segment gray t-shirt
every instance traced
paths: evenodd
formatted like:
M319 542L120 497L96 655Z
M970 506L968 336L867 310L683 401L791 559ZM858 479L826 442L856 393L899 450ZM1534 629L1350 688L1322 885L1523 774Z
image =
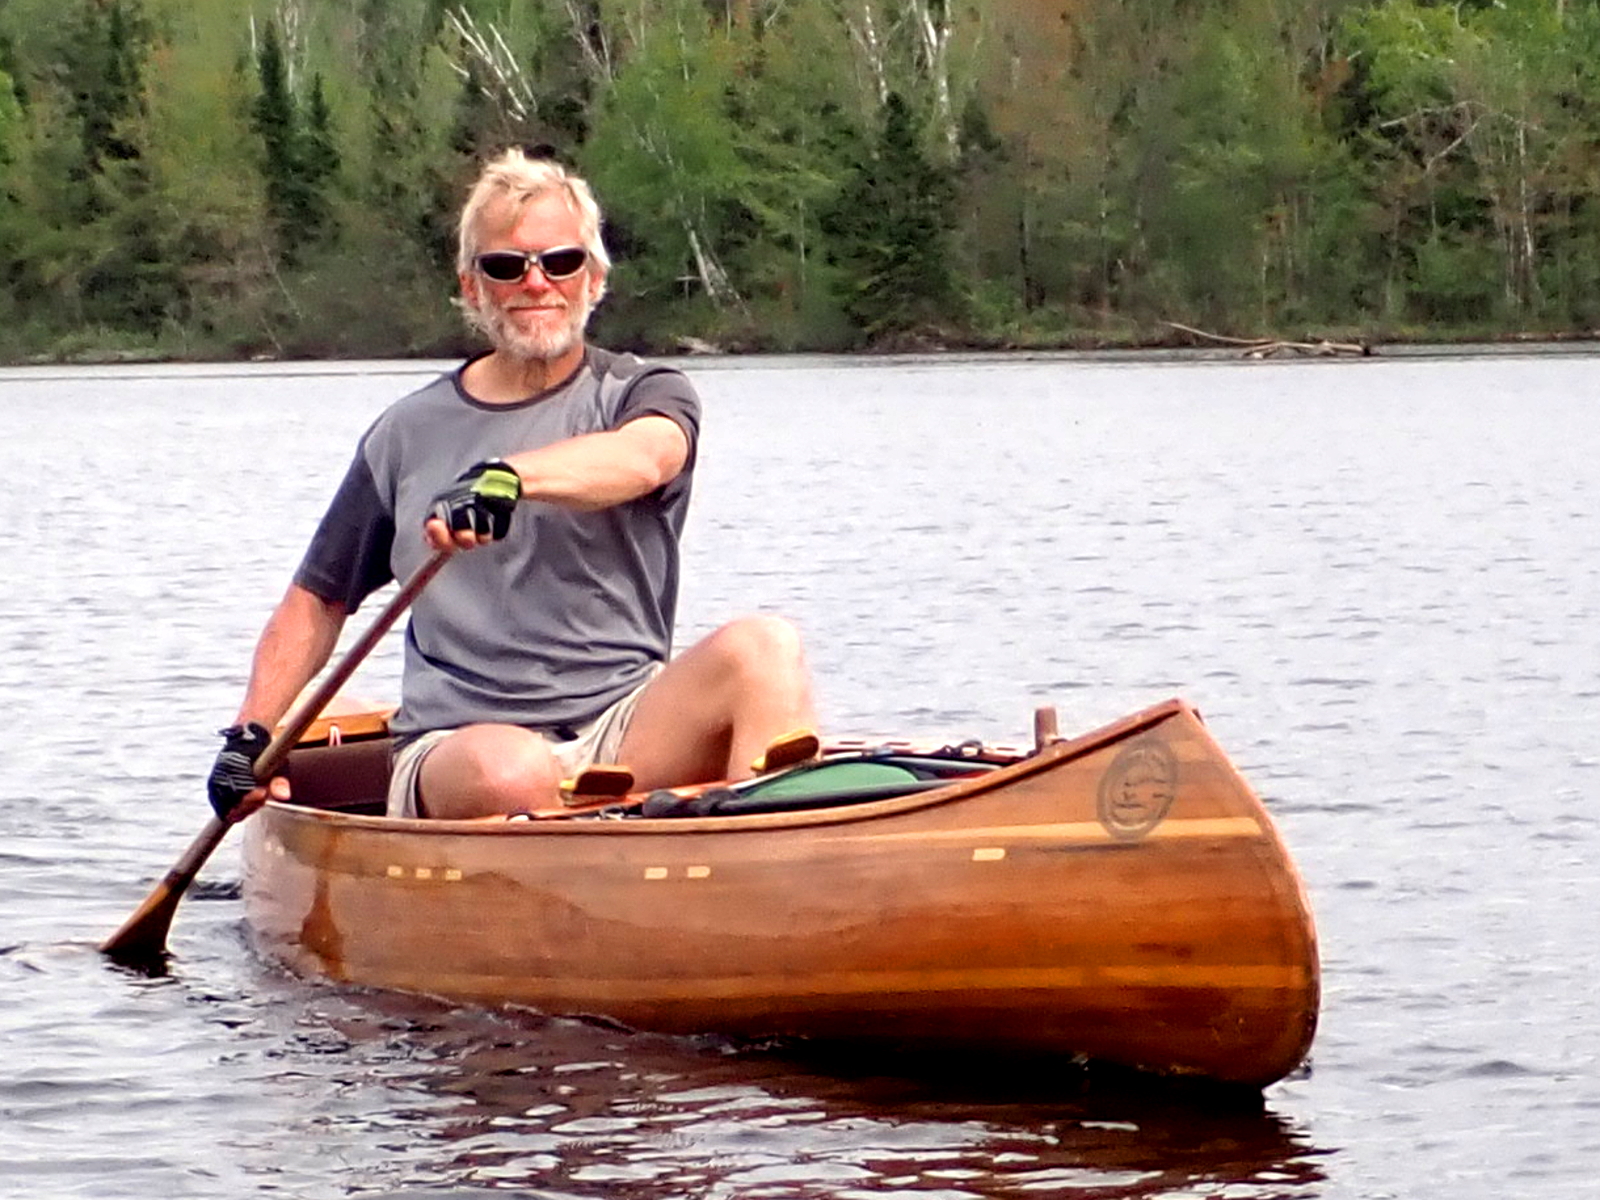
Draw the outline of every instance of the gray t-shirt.
M644 415L664 415L679 424L689 439L690 459L681 475L650 494L608 509L587 513L531 501L519 505L506 540L453 557L414 602L407 631L401 704L391 727L402 741L424 731L487 721L558 730L584 723L637 686L670 653L679 575L678 547L690 494L700 406L691 383L676 370L591 348L581 369L564 385L509 406L476 402L461 386L463 366L393 404L367 431L295 577L300 586L353 612L365 597L394 578L407 579L429 556L421 530L432 499L474 463L541 447L580 434L611 430Z

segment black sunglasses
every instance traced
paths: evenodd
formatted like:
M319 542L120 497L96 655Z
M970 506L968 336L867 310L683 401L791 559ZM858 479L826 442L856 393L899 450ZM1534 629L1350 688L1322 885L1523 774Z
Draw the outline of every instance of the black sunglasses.
M485 277L498 282L520 282L535 263L548 280L555 281L570 278L582 270L588 258L588 251L581 247L560 247L538 252L503 250L487 252L475 256L476 267Z

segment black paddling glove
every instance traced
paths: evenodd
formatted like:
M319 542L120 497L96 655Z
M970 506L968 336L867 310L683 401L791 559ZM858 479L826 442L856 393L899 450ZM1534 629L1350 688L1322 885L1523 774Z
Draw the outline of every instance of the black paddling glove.
M218 755L207 781L207 790L211 805L219 818L225 821L248 793L260 786L253 769L256 761L271 743L271 732L260 724L253 722L243 726L233 726L218 732L224 739L224 746Z
M440 493L430 505L428 519L439 518L452 531L471 531L481 536L487 535L497 540L507 536L516 506L521 497L522 481L516 470L502 460L488 460L475 465L463 473L452 486Z

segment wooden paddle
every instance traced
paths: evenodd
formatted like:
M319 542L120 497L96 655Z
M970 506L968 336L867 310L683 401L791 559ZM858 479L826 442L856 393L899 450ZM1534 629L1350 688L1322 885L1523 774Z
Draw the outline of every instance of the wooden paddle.
M235 821L213 817L141 905L116 932L99 947L101 952L120 964L147 968L160 965L166 958L166 937L182 896ZM344 655L310 696L292 713L254 764L256 778L264 783L276 775L301 737L389 629L450 557L450 551L438 551L413 573L357 642Z

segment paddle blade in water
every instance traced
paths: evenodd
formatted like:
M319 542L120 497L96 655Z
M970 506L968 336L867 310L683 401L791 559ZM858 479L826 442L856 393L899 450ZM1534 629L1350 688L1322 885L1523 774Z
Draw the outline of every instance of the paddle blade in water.
M219 819L213 817L176 863L123 925L99 947L100 951L119 964L144 969L162 966L167 956L166 939L179 902L201 867L225 835L228 825Z

